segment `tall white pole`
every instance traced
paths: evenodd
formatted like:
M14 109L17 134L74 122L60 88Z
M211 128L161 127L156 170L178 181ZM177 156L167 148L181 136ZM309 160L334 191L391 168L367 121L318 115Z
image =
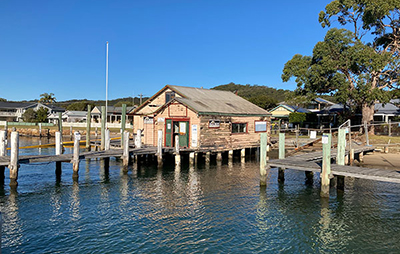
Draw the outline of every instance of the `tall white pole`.
M105 123L106 129L107 127L107 122L108 100L108 44L109 44L107 40L106 45L106 97L105 112L106 112L105 117L106 115Z

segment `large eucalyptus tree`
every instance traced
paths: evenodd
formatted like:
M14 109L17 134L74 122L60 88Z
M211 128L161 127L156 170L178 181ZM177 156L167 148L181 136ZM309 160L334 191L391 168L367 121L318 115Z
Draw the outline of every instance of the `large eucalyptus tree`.
M298 87L297 92L301 94L313 93L334 95L340 103L357 105L362 113L362 122L371 122L373 118L375 101L386 102L391 98L387 91L398 88L398 80L400 68L400 58L399 54L400 46L400 25L399 14L400 0L335 0L326 6L325 10L319 14L319 21L323 27L329 27L336 22L345 28L332 28L328 30L324 40L315 45L312 56L296 55L286 63L283 70L282 79L285 83L294 76Z

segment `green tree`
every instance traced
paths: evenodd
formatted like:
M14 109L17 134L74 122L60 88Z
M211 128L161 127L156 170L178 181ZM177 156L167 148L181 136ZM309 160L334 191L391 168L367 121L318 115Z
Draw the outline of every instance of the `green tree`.
M266 95L257 95L259 96L251 97L249 100L249 101L258 106L264 109L269 109L274 108L277 104L277 100Z
M41 98L39 100L40 103L54 103L56 102L56 98L55 98L53 93L44 93L40 95Z
M34 122L36 121L36 117L37 115L35 110L31 108L27 109L23 114L22 117L24 122Z
M400 4L399 0L386 1L382 0L335 0L326 6L326 12L322 11L319 16L319 21L323 27L329 27L332 20L336 19L340 25L350 25L352 30L333 28L328 31L323 41L315 45L312 56L295 55L292 59L285 64L282 76L284 83L294 76L298 87L295 92L302 95L311 94L333 94L340 103L356 105L362 113L362 122L369 122L373 120L375 101L387 102L390 97L388 91L397 88L400 62L399 54L400 44L399 10ZM365 41L364 37L368 34L371 41Z
M88 105L91 105L92 109L96 106L95 105L93 102L83 101L78 101L80 102L75 102L69 105L68 105L66 109L72 111L86 111L88 107Z
M307 117L306 113L305 113L294 112L289 114L289 122L292 123L298 123L302 124L305 120L306 122L306 115Z
M4 98L0 98L0 102L7 102L7 99Z
M43 107L39 108L36 112L36 117L35 122L40 123L47 122L48 118L48 109Z

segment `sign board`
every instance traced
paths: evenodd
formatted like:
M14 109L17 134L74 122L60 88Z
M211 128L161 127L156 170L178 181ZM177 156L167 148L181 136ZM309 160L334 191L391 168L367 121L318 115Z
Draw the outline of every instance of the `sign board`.
M265 121L256 121L255 124L255 132L263 132L267 131L267 122Z
M164 123L165 122L165 118L164 118L161 117L157 119L158 123Z
M327 135L323 135L322 138L322 144L328 144L328 142L329 140Z
M209 128L219 128L220 126L220 120L211 119L213 120L209 120Z
M197 147L198 139L198 126L196 125L191 125L191 146L193 147Z
M317 132L315 131L311 131L310 134L310 138L312 139L316 139L316 136Z
M144 124L153 124L154 122L154 118L152 117L145 117L144 120Z
M181 135L185 135L186 133L186 122L180 122L179 125L179 134Z
M345 131L346 134L350 133L349 132L349 128L346 128Z

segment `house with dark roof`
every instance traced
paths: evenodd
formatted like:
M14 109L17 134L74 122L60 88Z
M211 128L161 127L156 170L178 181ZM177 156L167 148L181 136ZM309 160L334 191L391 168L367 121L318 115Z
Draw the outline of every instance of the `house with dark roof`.
M165 147L174 147L176 138L178 136L179 144L182 147L198 149L238 149L259 146L260 132L269 132L270 128L270 113L263 109L240 97L229 91L211 90L200 88L167 85L141 105L130 114L134 116L134 131L141 129L144 135L143 140L144 144L157 146L157 134L160 129L163 133L163 142Z
M271 114L272 119L278 119L288 120L289 118L289 114L292 113L296 112L303 113L309 113L311 112L307 109L301 107L289 105L281 104L277 106L269 111Z
M31 108L36 111L40 108L45 108L48 110L48 114L56 113L61 112L65 112L65 109L56 106L33 102L24 103L18 102L0 102L0 120L2 121L17 122L22 121L23 114L24 114L26 110Z

